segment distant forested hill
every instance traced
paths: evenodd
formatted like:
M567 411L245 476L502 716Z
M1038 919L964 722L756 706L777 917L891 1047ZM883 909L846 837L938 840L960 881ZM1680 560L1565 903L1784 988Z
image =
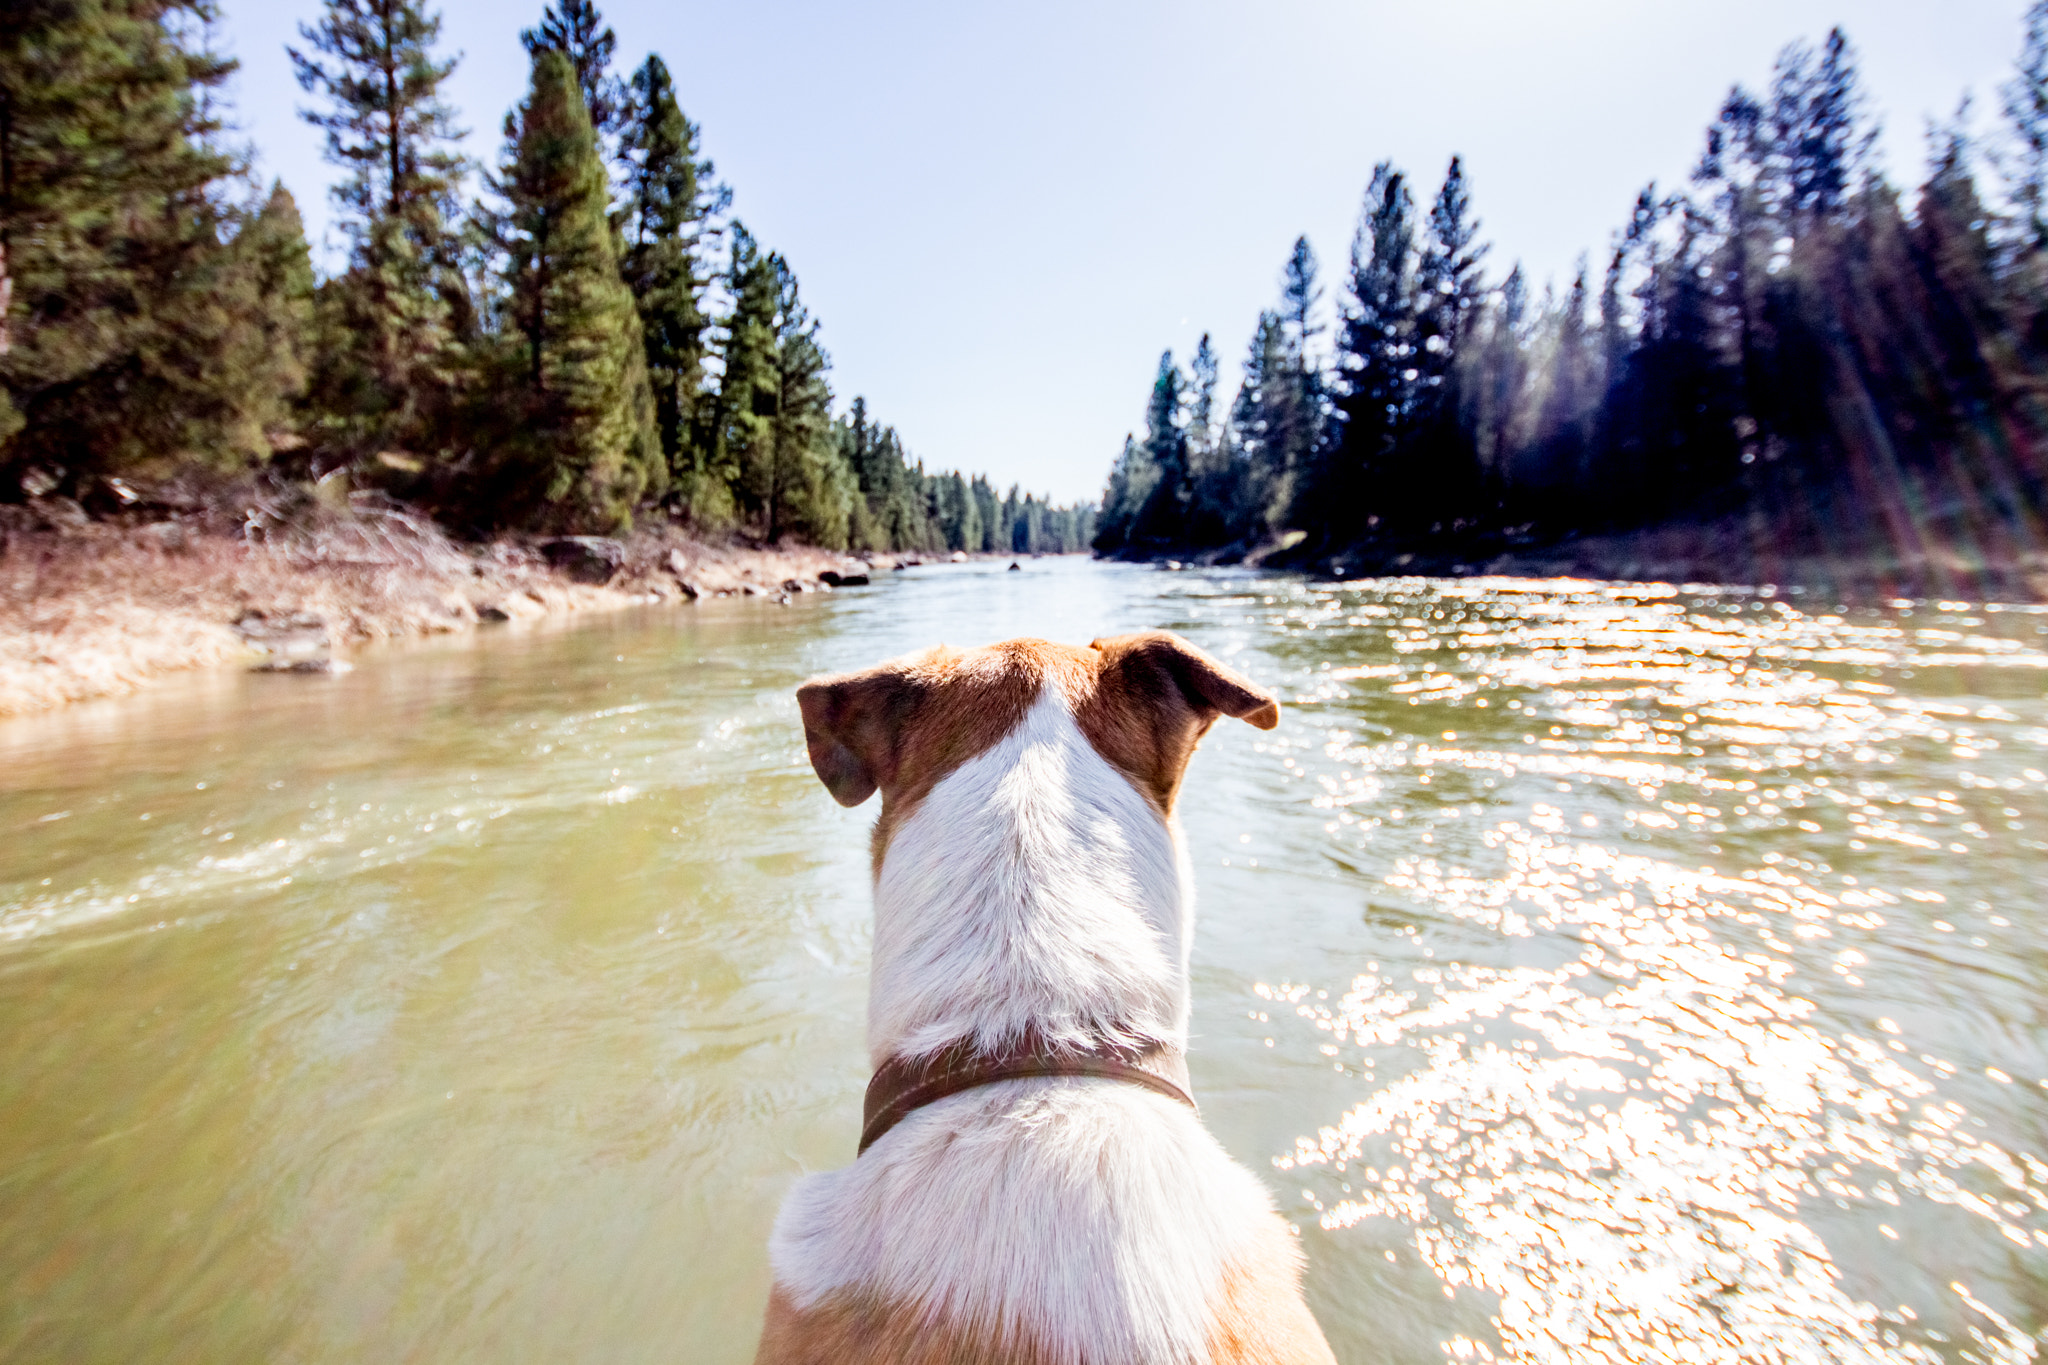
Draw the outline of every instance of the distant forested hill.
M1646 187L1597 268L1584 264L1562 293L1534 293L1519 267L1490 275L1464 167L1455 157L1433 195L1385 162L1374 172L1338 295L1334 335L1318 331L1318 266L1305 238L1285 265L1280 303L1260 318L1233 398L1219 392L1220 361L1206 336L1185 371L1163 355L1140 436L1129 437L1111 472L1096 547L1126 557L1265 554L1335 572L1483 561L1518 549L1692 525L1719 527L1724 545L1784 553L1914 556L1939 548L1987 562L2048 546L2048 0L2031 9L2016 73L2002 92L2003 131L1994 148L1972 142L1963 113L1936 134L1923 184L1904 194L1872 164L1874 131L1847 38L1786 48L1766 92L1734 88L1710 126L1690 185L1675 192Z
M854 549L1073 551L1092 541L1094 511L923 468L860 401L835 418L827 354L789 262L737 223L660 56L651 54L624 80L612 69L616 38L589 0L558 0L522 36L533 62L529 93L505 118L506 150L474 202L456 114L440 93L456 62L438 51L440 21L424 0L328 0L290 56L342 179L333 193L350 244L346 269L318 281L291 195L250 181L247 152L225 137L215 93L234 68L210 47L211 0L9 0L0 7L0 501L56 493L92 502L117 482L262 468L304 480L340 471L427 506L458 530L611 531L653 512L700 531L734 530Z

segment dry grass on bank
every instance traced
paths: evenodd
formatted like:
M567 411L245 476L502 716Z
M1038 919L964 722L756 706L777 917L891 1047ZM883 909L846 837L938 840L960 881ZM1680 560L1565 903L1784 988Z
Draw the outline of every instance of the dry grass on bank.
M199 515L164 521L87 519L72 505L0 508L0 717L31 713L79 700L125 693L167 673L234 663L321 668L338 654L371 642L470 629L479 623L737 593L777 594L791 585L814 587L825 570L846 570L846 555L804 547L770 549L695 541L665 528L628 537L623 568L603 586L574 581L549 565L532 542L512 539L465 547L399 506L357 499L348 507L253 508L240 526Z

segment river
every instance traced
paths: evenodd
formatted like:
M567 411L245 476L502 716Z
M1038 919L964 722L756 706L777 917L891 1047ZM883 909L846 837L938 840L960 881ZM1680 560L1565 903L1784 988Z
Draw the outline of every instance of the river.
M1199 882L1192 1072L1207 1122L1303 1230L1311 1300L1342 1361L2028 1360L2048 1319L2048 613L1997 604L1919 601L1850 609L1816 594L1521 580L1311 582L1235 571L1176 572L1069 560L922 568L841 593L655 609L372 651L333 679L214 673L0 727L0 1359L29 1362L749 1361L767 1291L766 1232L792 1177L852 1160L864 1074L868 810L841 811L807 770L792 693L803 677L931 645L1035 634L1074 641L1144 626L1178 629L1283 697L1278 731L1219 724L1193 765L1181 807Z

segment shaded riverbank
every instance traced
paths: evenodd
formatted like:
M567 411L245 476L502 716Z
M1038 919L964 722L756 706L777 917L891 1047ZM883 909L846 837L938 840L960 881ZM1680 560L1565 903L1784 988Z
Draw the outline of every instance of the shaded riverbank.
M1842 527L1838 546L1809 535L1794 537L1736 519L1660 526L1634 532L1541 539L1528 536L1476 535L1460 540L1383 538L1332 548L1290 532L1273 541L1203 550L1150 545L1128 548L1116 557L1130 561L1172 565L1238 565L1291 570L1330 580L1396 576L1441 578L1522 577L1698 584L1740 588L1804 588L1842 601L1873 604L1908 598L2025 603L2048 603L2048 550L1945 543L1930 538L1903 545L1868 537L1859 527Z
M828 578L886 571L915 556L874 554L858 557L808 546L709 542L662 527L599 543L523 536L463 545L397 504L359 499L351 506L256 510L226 525L217 517L95 519L62 502L0 508L0 717L27 714L81 700L127 693L167 674L240 662L264 668L323 672L345 667L348 652L377 641L460 632L482 625L715 596L777 597L830 588Z

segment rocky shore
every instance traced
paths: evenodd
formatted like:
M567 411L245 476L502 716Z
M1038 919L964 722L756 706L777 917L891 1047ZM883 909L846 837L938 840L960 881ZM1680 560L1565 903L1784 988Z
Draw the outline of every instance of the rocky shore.
M359 495L330 505L311 499L257 501L230 518L215 510L144 507L94 515L62 498L0 507L0 717L23 715L80 700L127 693L171 672L232 665L279 671L345 671L349 652L376 641L453 632L565 613L737 595L787 600L798 593L854 584L908 557L848 555L809 547L707 542L668 527L644 528L624 537L520 537L466 545L395 502Z
M1666 526L1627 534L1570 537L1548 542L1521 543L1494 538L1451 549L1430 545L1364 544L1344 550L1312 549L1298 531L1250 548L1240 545L1212 551L1163 551L1123 556L1166 565L1235 564L1295 571L1330 579L1389 577L1492 577L1604 579L1758 587L1794 587L1828 594L1843 602L1873 603L1908 598L2048 602L2048 551L2005 543L1964 545L1926 541L1902 549L1861 527L1841 527L1839 547L1781 537L1734 520Z

